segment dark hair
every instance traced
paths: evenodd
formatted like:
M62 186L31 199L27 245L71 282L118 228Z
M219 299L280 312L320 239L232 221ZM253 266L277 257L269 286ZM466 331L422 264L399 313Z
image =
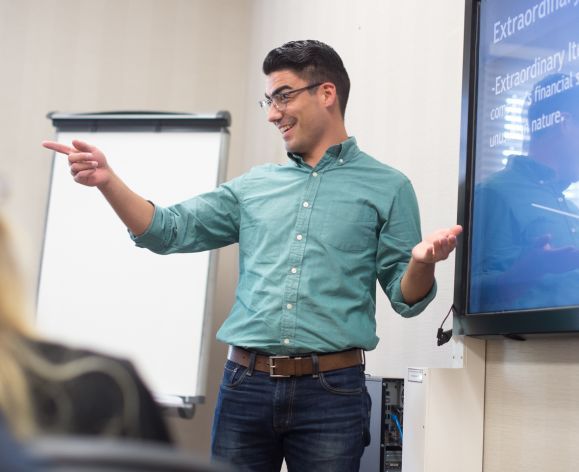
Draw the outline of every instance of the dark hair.
M529 130L531 135L541 135L543 132L552 127L553 114L564 113L570 113L574 118L579 119L579 86L575 86L575 78L573 75L557 73L549 75L533 85L528 101L529 105L528 110L528 114ZM543 120L550 124L537 130L535 130L533 125L537 120Z
M282 70L290 70L311 83L324 82L331 82L335 85L342 116L344 116L349 94L350 82L347 72L340 57L333 48L317 40L301 40L288 42L268 53L263 63L263 71L265 75Z

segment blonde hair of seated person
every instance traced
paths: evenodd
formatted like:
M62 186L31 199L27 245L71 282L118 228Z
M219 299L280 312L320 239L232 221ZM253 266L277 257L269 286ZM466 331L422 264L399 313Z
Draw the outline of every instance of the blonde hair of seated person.
M121 415L110 419L101 430L100 435L118 435L121 430L130 435L135 433L139 426L139 404L136 384L130 374L120 365L95 355L90 355L60 364L51 363L32 350L26 342L27 339L38 339L37 335L30 325L26 301L18 270L16 259L10 243L10 231L7 223L0 213L0 412L5 418L13 434L20 439L27 439L39 431L35 418L33 402L27 379L26 370L40 377L56 383L69 381L87 373L97 372L109 376L120 389L124 403ZM58 408L58 417L50 432L67 433L73 420L70 399L64 395L58 395L58 390L53 399Z
M8 224L0 214L0 411L7 421L13 433L19 437L26 437L31 435L35 430L29 390L25 373L20 360L20 354L23 349L23 339L34 337L33 330L27 322L27 310L14 253L10 245L10 238Z

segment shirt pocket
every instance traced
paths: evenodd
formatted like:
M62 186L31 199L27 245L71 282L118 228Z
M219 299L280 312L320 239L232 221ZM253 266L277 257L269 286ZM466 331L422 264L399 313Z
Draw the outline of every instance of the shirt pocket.
M368 204L354 202L340 203L337 202L332 204L324 216L320 238L323 242L343 251L354 252L359 252L376 245L376 213Z

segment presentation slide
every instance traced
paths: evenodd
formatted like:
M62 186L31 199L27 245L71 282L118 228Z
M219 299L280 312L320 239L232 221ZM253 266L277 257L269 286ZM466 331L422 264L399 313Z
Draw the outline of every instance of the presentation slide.
M474 176L475 187L472 206L469 314L535 310L579 305L579 0L481 0L477 57L478 67Z

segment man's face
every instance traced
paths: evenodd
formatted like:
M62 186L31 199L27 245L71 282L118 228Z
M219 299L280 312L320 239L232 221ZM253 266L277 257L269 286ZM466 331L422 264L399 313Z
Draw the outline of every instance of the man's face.
M315 87L291 95L291 91L312 85L288 69L270 73L266 79L266 97L271 98L279 94L290 92L288 101L281 106L281 111L276 108L275 103L271 105L268 114L268 120L276 126L281 133L287 151L300 154L305 157L314 151L325 131L327 126L327 119L324 107L321 102L319 88Z

